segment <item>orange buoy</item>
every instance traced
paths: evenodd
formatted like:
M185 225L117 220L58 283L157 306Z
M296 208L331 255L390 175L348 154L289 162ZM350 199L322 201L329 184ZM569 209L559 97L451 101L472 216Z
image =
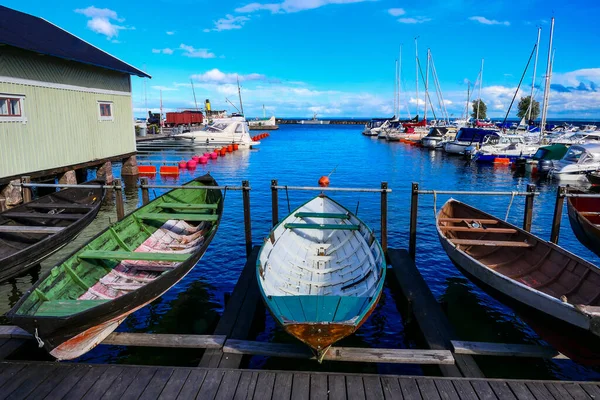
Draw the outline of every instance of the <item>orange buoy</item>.
M329 187L330 182L329 177L325 176L323 176L319 179L318 183L320 187Z
M233 150L236 151L239 149L239 145L237 144L233 144Z
M142 174L156 174L156 168L155 166L147 165L149 166L143 165L139 165L138 168L139 173Z
M505 158L495 157L493 163L498 164L504 164L506 165L510 164L510 160L509 158Z
M159 170L161 175L179 175L179 168L176 166L169 166L163 165L162 167L161 165Z
M233 152L233 145L228 145L227 148L227 152Z
M220 151L220 156L223 157L226 155L226 151L225 148L222 148Z

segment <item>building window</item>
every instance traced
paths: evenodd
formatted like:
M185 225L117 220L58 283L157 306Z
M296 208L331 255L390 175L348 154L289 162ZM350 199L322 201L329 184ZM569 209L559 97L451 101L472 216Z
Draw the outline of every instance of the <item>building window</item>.
M25 122L26 120L24 113L24 96L3 94L0 93L0 122Z
M102 121L112 121L114 120L113 111L113 103L111 102L98 102L99 106L99 120Z

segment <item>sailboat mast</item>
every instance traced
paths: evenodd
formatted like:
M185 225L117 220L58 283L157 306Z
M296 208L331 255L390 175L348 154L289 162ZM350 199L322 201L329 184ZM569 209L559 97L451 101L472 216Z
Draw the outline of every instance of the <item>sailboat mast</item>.
M241 114L244 115L244 111L243 106L241 92L239 81L239 76L236 76L238 88L238 92L239 100L240 104Z
M534 93L536 76L539 51L539 47L541 34L541 26L540 28L539 26L538 31L536 46L536 54L534 63L532 83L530 97L530 101L527 119L529 122L531 119L531 113L532 113Z
M419 69L418 48L418 43L417 41L418 37L415 37L415 45L416 65L416 114L418 118L419 110L419 94L418 87L419 77L418 79L419 73Z
M468 112L470 101L470 81L467 81L468 84L467 97L465 112L465 121L467 121L469 119Z
M425 97L424 120L427 120L427 108L429 96L428 92L429 84L429 78L430 58L430 50L428 47L427 52L426 72L425 81Z
M394 102L393 109L394 117L397 117L396 111L397 109L397 89L398 69L398 60L396 60L395 63L395 72L394 91Z
M397 104L398 108L397 110L398 120L400 116L400 111L401 107L400 102L401 80L402 57L402 45L400 46L399 57L398 75L397 86Z
M547 111L549 99L550 91L550 85L552 66L552 55L553 51L552 47L554 28L554 17L552 17L551 22L550 34L548 55L544 94L542 116L540 131L542 138L544 134L547 116Z
M190 82L191 80L191 85L193 93L194 100L195 104L196 111L198 111L198 107L196 98L195 91L193 83L193 81L191 78Z
M484 59L482 59L481 66L480 74L479 89L478 99L476 115L476 120L479 120L479 116L481 100L482 83L483 79L483 73L484 63Z

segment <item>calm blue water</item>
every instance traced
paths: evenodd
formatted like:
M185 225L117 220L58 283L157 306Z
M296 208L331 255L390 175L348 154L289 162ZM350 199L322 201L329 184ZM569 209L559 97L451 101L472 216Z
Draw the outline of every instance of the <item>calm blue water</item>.
M462 159L397 143L389 143L360 135L363 126L314 125L282 125L280 130L271 132L257 150L240 151L186 172L176 179L162 179L158 174L152 183L183 182L209 171L221 185L240 185L243 179L249 180L251 187L252 232L255 245L267 236L271 226L270 179L278 179L280 185L301 186L316 186L318 178L335 170L331 177L331 186L377 188L386 180L393 191L389 196L389 247L400 248L408 247L408 236L411 182L419 182L422 189L453 190L525 190L530 178L514 178L509 169L465 164ZM243 218L241 193L229 191L226 195L224 216L216 237L201 261L186 278L161 298L128 318L118 330L137 332L210 334L223 310L225 294L232 291L245 261ZM417 264L436 297L440 300L461 339L513 343L542 343L541 339L512 311L477 288L454 267L439 244L434 225L434 202L432 196L420 196ZM416 348L422 346L415 321L403 321L402 315L407 308L396 288L385 287L384 295L372 316L356 334L339 345L390 348ZM570 361L549 361L487 357L476 360L488 377L584 379L600 379L600 373L596 370L579 366ZM99 346L78 360L84 362L197 365L202 351ZM244 365L251 368L300 369L342 371L360 371L423 374L419 366L398 366L308 362L252 357ZM331 196L355 212L379 234L380 228L380 196L372 193L336 193ZM546 240L549 236L556 189L554 184L541 184L534 206L533 232ZM70 245L42 265L44 271L116 218L112 199L107 199L97 220ZM37 277L38 271L0 285L0 312L6 312ZM256 318L251 336L260 341L293 342L265 312ZM454 196L459 199L500 217L505 217L511 197ZM572 233L565 211L562 223L560 245L600 266L600 260L578 242ZM279 191L280 217L296 207L316 194L309 192ZM510 208L509 223L522 224L524 198L515 198ZM148 156L140 156L140 160L177 161L182 157L171 149ZM132 211L141 202L136 189L126 190L126 211ZM31 351L20 356L42 358L44 353ZM435 202L438 208L450 197L440 195ZM150 190L151 198L163 192Z

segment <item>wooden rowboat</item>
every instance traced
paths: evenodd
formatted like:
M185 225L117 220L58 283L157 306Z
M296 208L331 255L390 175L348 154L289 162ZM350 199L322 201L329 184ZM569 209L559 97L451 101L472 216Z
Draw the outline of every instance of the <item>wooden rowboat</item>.
M342 206L326 196L319 195L294 211L274 228L260 250L257 263L257 278L264 301L273 316L287 332L309 346L316 354L320 362L332 344L356 331L373 311L380 297L385 279L386 263L381 246L368 226Z
M600 198L591 198L567 197L567 207L570 224L575 235L579 241L596 254L600 256ZM570 193L583 193L583 192L575 190L569 190Z
M70 188L44 196L32 201L0 213L0 281L16 276L26 271L68 243L88 225L96 217L104 196L104 189L99 188ZM91 181L84 184L104 185L104 181Z
M198 189L174 189L135 211L102 232L49 271L30 289L6 315L11 321L34 335L43 346L57 359L72 359L85 353L97 345L107 336L130 314L153 301L182 279L196 264L206 250L217 230L223 209L222 192L216 189L203 189L204 186L213 186L217 184L209 174L188 182L186 186Z
M543 240L517 227L463 203L450 199L438 213L436 222L439 239L450 259L470 278L485 290L498 297L502 301L509 299L508 303L515 303L542 314L539 317L550 317L564 326L573 329L574 333L598 342L600 334L600 269L590 263L552 243ZM567 355L569 350L558 349Z

